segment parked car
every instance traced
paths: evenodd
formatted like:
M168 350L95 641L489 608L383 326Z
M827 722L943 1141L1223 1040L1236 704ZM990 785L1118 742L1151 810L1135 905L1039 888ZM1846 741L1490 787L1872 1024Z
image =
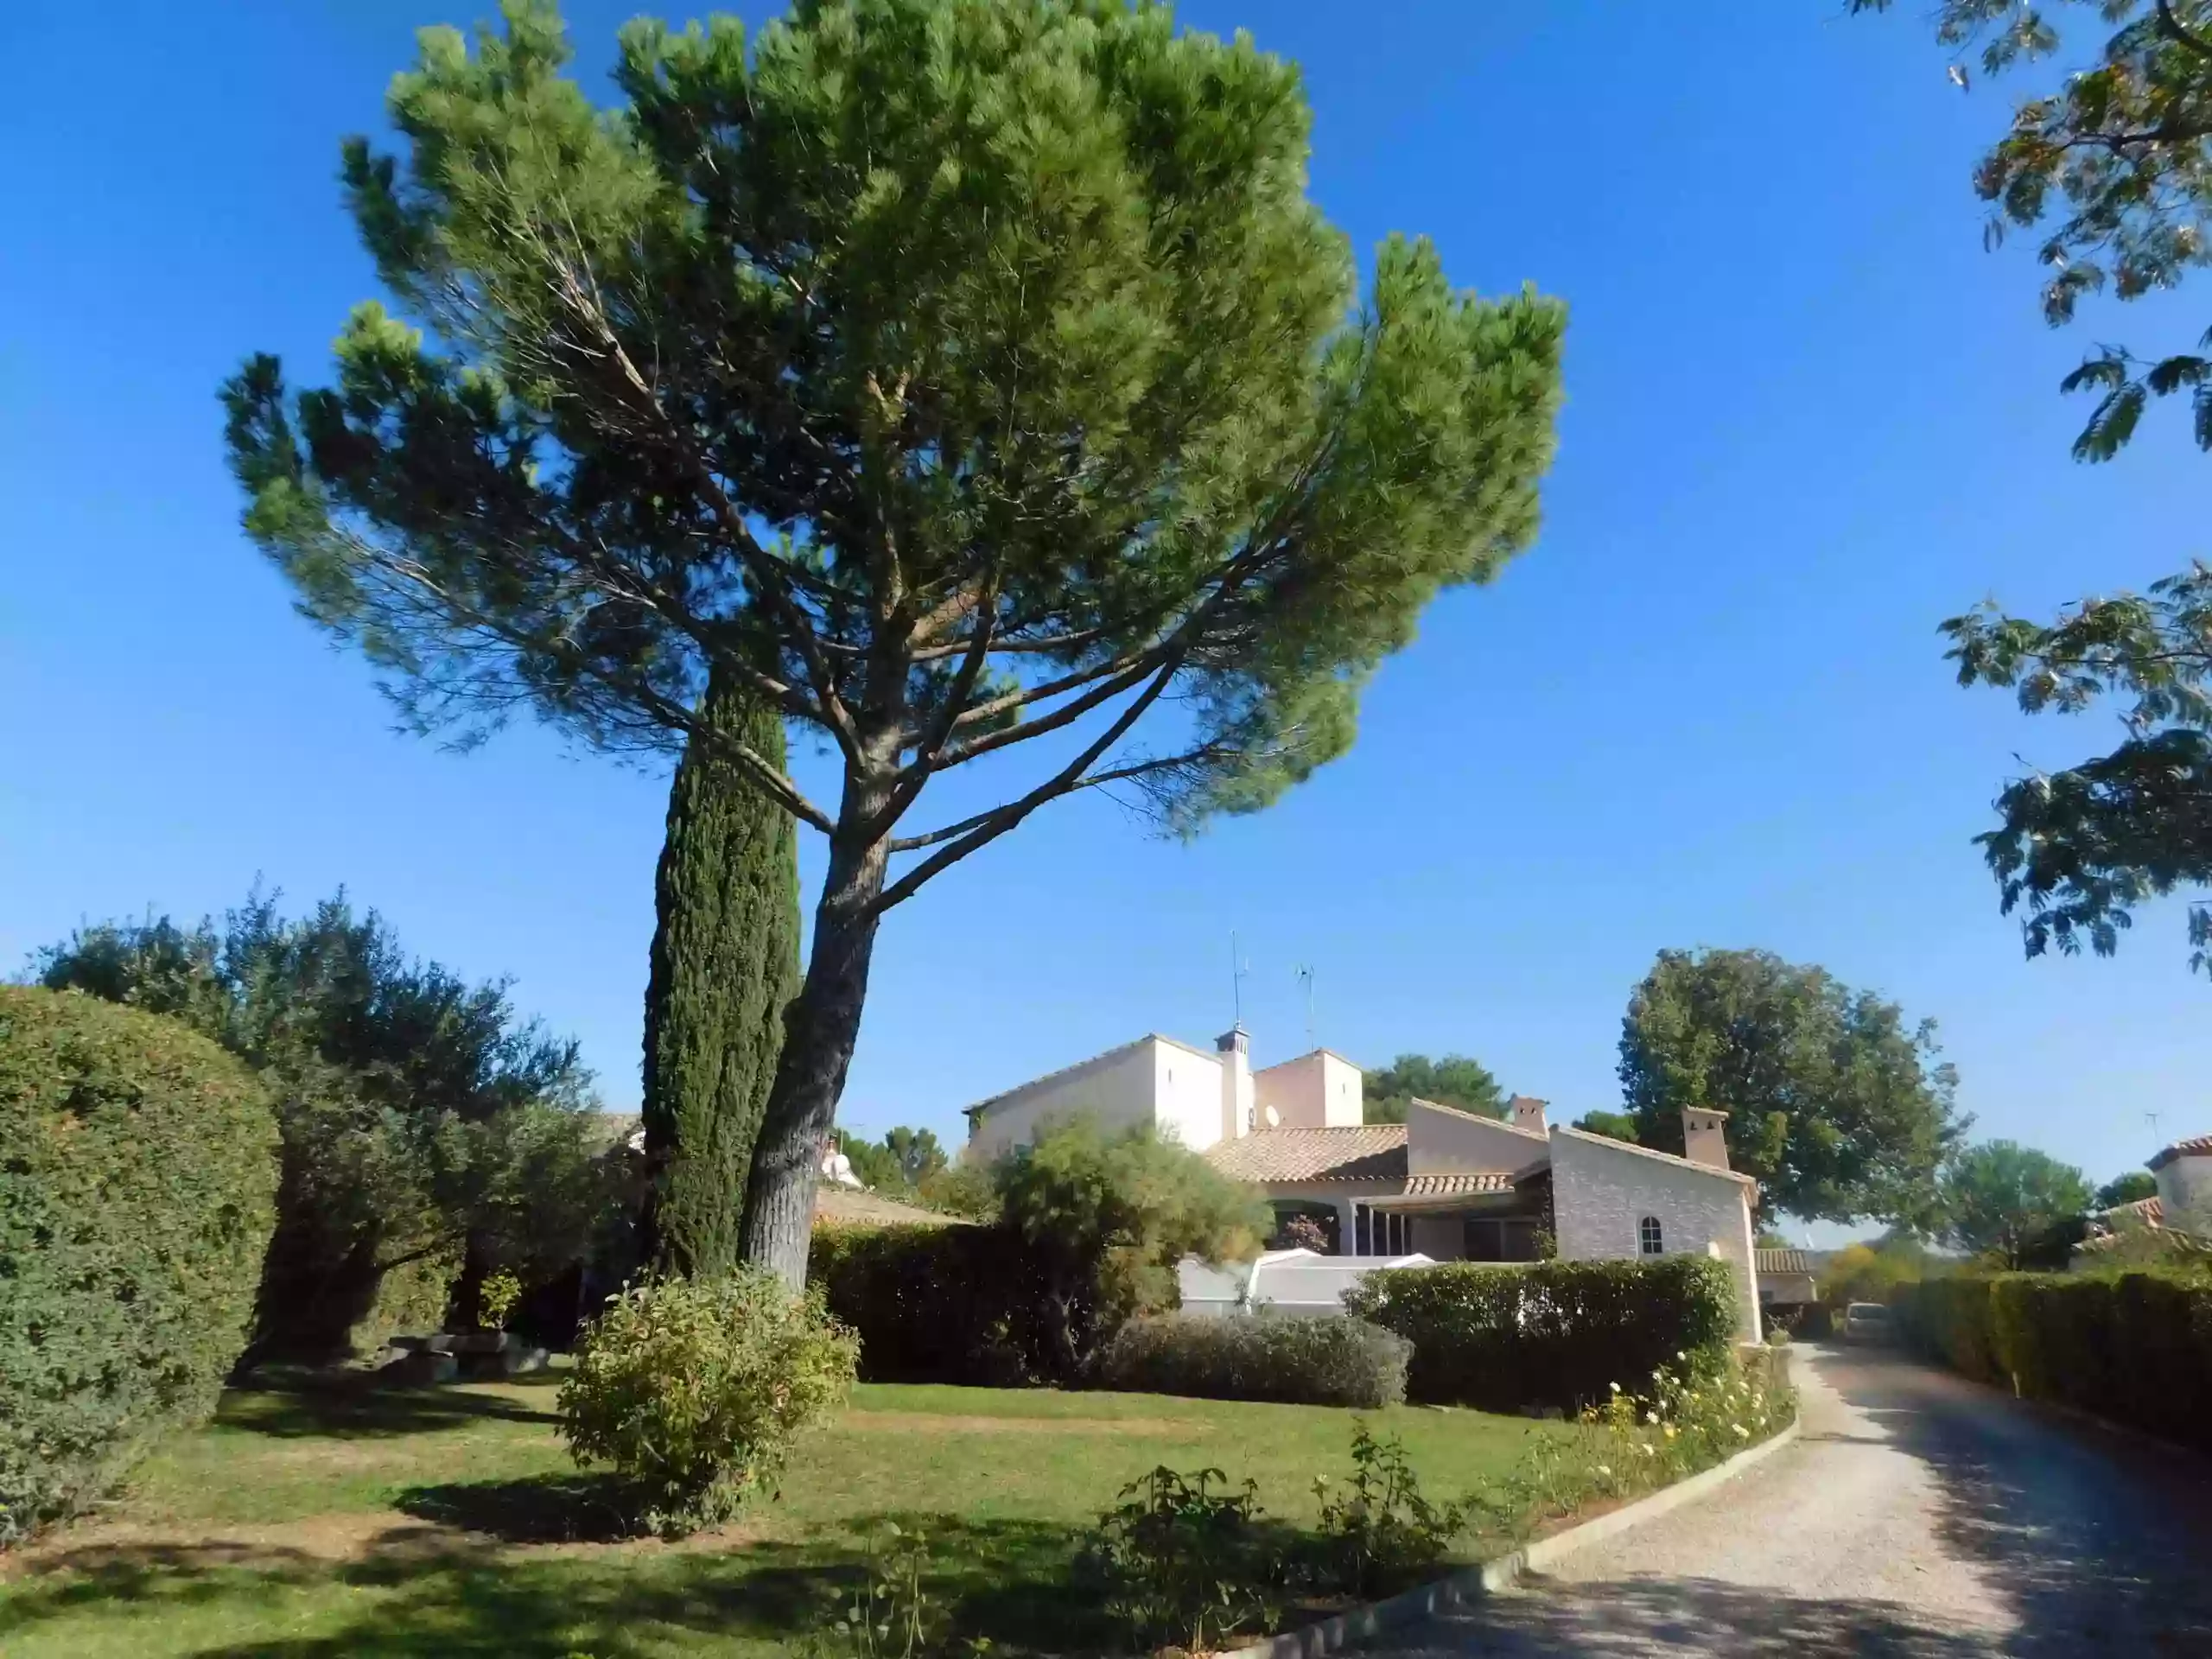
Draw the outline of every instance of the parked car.
M1839 1334L1847 1342L1888 1342L1893 1338L1894 1329L1890 1309L1883 1304L1855 1302L1847 1305L1839 1325Z

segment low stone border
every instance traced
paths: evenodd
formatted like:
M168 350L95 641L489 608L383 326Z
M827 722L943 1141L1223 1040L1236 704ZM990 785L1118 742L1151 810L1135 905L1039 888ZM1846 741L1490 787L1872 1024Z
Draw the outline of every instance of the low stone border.
M1614 1536L1694 1501L1796 1440L1801 1422L1795 1419L1777 1434L1714 1466L1601 1516L1413 1590L1250 1645L1219 1652L1212 1659L1308 1659L1339 1652L1352 1643L1508 1589L1526 1572L1540 1571L1569 1553Z

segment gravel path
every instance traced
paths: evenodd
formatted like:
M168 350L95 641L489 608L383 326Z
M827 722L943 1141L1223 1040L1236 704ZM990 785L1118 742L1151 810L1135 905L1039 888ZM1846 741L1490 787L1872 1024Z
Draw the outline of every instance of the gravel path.
M1729 1659L1801 1659L1835 1654L1892 1659L2070 1658L2109 1654L2138 1659L2212 1655L2212 1463L2077 1425L1887 1353L1798 1348L1796 1357L1805 1424L1801 1440L1697 1503L1567 1557L1526 1588L1358 1651L1378 1656L1492 1655L1503 1659L1716 1656Z

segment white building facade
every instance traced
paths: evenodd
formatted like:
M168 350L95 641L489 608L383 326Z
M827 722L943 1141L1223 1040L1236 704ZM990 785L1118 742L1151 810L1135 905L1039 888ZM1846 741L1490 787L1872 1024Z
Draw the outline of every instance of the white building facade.
M2164 1225L2195 1231L2212 1232L2212 1135L2184 1139L2161 1150L2147 1165L2156 1181Z

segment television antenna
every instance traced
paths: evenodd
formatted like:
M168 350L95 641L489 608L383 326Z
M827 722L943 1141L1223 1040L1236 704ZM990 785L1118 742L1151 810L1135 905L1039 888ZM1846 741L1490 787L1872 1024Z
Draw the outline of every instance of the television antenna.
M1232 929L1231 940L1232 968L1232 994L1235 1026L1242 1027L1242 984L1249 969L1249 963L1242 954L1237 933Z
M1306 1036L1309 1049L1317 1046L1314 992L1316 973L1312 964L1301 964L1294 969L1294 977L1303 991Z
M2158 1141L2158 1128L2162 1114L2156 1111L2146 1111L2144 1116L2152 1133L2152 1137L2154 1143Z

